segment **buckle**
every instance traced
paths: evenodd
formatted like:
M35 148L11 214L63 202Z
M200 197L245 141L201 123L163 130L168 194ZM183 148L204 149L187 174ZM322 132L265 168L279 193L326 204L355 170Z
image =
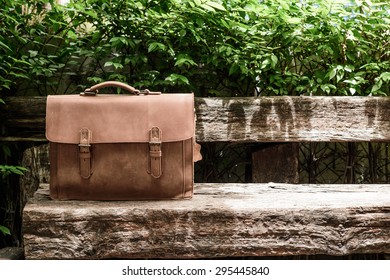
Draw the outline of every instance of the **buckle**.
M89 144L81 144L81 143L77 145L80 147L91 147L91 145Z
M143 90L142 90L137 94L140 95L161 95L161 92L154 92L147 89Z

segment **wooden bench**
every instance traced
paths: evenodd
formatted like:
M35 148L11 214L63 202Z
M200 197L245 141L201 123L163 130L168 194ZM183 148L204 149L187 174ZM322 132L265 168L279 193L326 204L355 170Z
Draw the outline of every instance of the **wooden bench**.
M23 215L23 232L26 259L94 259L117 258L217 258L251 256L282 256L323 254L337 256L361 253L390 254L390 185L314 185L271 183L259 184L223 184L205 183L195 185L195 195L192 200L178 201L115 202L69 201L62 202L49 200L48 185L42 185L25 207ZM196 136L199 142L297 142L390 141L390 102L388 98L366 97L262 97L258 98L197 98L195 107L197 116ZM6 124L9 134L2 140L43 140L44 98L33 98L30 105L36 109L27 122L13 118ZM30 127L33 122L33 128L28 137L17 135L20 127ZM18 111L18 99L8 99L8 107Z

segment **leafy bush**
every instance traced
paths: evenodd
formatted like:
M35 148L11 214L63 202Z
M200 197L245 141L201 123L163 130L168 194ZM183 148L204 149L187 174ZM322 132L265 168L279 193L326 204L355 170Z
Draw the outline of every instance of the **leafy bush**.
M83 37L94 72L88 78L95 82L110 79L124 80L138 86L162 88L175 86L179 89L192 90L202 95L251 95L255 89L264 94L299 94L303 93L345 95L389 94L390 69L389 58L389 5L385 3L373 4L369 1L302 1L295 3L288 1L203 1L199 0L177 1L119 1L115 4L99 0L88 0L86 5L75 10L79 18L85 19L89 27L88 35Z
M0 190L2 190L1 186L3 182L6 178L7 177L12 174L21 175L23 175L26 170L27 172L27 169L23 167L17 166L4 165L0 165ZM5 235L9 235L11 234L9 228L6 227L0 224L0 232Z
M3 0L0 9L0 16L2 19L2 27L0 31L0 92L13 93L24 90L22 88L32 86L43 94L45 94L46 87L54 82L52 78L57 79L60 72L64 65L61 60L67 58L62 47L64 31L67 29L67 15L63 11L62 6L56 5L55 1L41 0L35 1ZM48 9L50 2L52 8Z
M3 91L21 90L22 85L34 86L41 94L67 91L70 85L77 85L82 88L103 80L120 80L136 86L162 90L192 91L202 96L215 95L219 96L280 95L312 94L317 95L388 95L390 75L389 18L390 3L365 0L348 1L312 0L301 1L273 0L222 0L218 1L196 0L169 0L165 1L149 0L132 1L128 0L93 0L73 1L65 7L58 6L52 1L29 1L29 7L34 13L22 13L22 0L7 1L0 11L0 16L4 17L5 27L0 32L0 80ZM43 9L49 3L53 8Z

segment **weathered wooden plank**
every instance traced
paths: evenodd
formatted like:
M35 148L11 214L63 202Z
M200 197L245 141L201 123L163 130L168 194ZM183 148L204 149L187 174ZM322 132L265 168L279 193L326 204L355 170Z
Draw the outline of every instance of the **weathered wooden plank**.
M342 141L388 141L390 137L390 98L384 97L284 97L236 98L195 98L195 106L197 118L196 135L199 142L217 142L221 141L246 142L263 142ZM15 141L19 140L36 141L45 141L44 128L46 97L14 97L5 99L7 104L3 113L4 124L2 129L3 133L0 137L1 141Z
M243 256L270 256L318 254L335 255L344 255L358 253L390 253L390 187L386 185L294 185L274 183L270 184L198 184L195 188L195 195L192 200L174 201L93 202L85 201L53 201L49 199L47 186L37 192L34 197L25 207L23 221L25 255L27 259L94 259L117 258L213 258Z
M1 124L0 127L0 141L45 141L45 126L46 104L46 97L40 96L34 97L13 97L3 98L7 104L1 106L0 115Z
M390 99L386 97L292 97L285 96L281 97L241 98L210 98L198 99L196 103L197 117L197 136L200 141L208 142L221 141L275 142L293 142L314 141L318 142L359 141L385 141L390 139Z

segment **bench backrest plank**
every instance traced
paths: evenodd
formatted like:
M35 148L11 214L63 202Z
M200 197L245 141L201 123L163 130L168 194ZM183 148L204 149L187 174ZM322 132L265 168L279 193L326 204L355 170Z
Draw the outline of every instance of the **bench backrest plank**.
M224 141L269 142L338 142L351 141L355 142L364 141L386 141L390 139L390 98L382 97L285 97L239 98L208 98L198 99L196 103L197 119L197 138L201 141L207 142Z
M355 142L366 141L388 141L390 137L390 98L384 97L285 97L235 98L195 98L195 106L197 119L196 134L198 142L338 142L351 141ZM22 140L31 141L44 141L46 97L13 97L6 99L6 104L0 112L5 121L2 125L3 136L0 136L0 141L18 141Z

